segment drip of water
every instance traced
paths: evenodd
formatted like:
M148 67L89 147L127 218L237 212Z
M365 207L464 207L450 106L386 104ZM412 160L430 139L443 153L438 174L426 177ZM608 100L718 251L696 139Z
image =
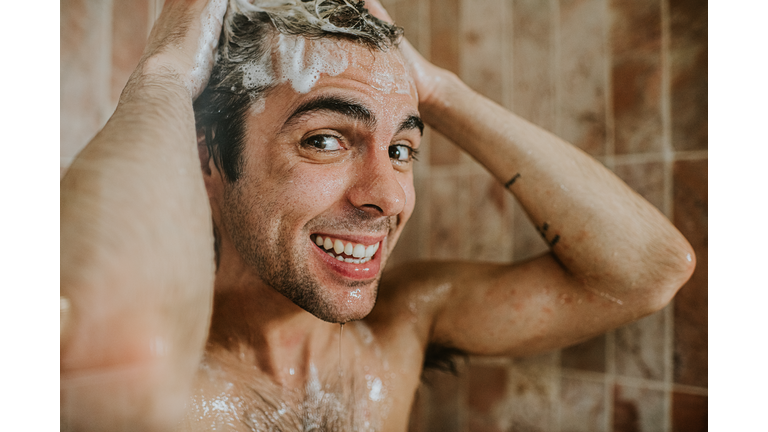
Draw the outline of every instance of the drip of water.
M339 377L343 376L342 375L342 367L341 363L342 357L342 341L344 325L346 323L340 323L339 344L339 358L338 369Z

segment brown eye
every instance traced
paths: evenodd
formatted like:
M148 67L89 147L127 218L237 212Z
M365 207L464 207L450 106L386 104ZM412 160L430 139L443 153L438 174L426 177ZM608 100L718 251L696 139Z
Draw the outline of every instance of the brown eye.
M333 136L329 135L316 135L306 139L303 143L304 146L311 147L318 150L327 151L333 151L340 150L343 148L339 139Z
M406 162L410 161L414 158L415 154L415 150L407 145L393 145L389 147L389 157L396 161L402 162Z

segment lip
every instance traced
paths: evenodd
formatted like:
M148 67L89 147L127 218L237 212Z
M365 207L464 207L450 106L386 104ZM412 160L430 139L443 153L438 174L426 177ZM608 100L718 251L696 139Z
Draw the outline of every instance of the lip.
M317 232L312 235L329 236L344 241L359 243L365 245L371 245L381 241L382 243L379 248L369 261L362 264L348 263L340 261L330 256L309 238L307 239L311 245L312 252L321 263L323 267L331 270L337 277L341 277L348 280L359 281L373 280L378 276L381 266L381 257L383 250L386 235L375 236L339 235L328 233L328 234Z

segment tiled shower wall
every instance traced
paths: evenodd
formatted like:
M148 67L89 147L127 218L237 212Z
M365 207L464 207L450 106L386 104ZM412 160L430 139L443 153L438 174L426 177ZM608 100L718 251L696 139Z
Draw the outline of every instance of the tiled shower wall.
M470 358L457 376L429 372L418 393L410 426L411 431L704 431L707 425L707 2L692 0L384 0L385 5L411 41L428 59L459 74L473 88L523 117L554 132L596 157L675 222L697 251L698 269L670 306L656 314L574 347L529 358ZM415 259L469 259L504 262L525 259L547 249L515 200L481 167L436 132L427 129L415 176L418 199L415 213L396 250L393 262ZM163 0L61 0L61 172L105 122L138 58Z

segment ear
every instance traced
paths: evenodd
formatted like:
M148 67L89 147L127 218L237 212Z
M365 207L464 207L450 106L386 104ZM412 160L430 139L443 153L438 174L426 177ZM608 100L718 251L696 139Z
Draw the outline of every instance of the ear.
M213 159L206 144L206 134L204 129L200 128L197 132L197 144L200 167L208 196L212 203L220 196L223 191L222 176Z
M208 147L206 143L206 136L204 127L197 130L197 144L199 160L202 173L207 177L211 177L212 171L210 165L211 160L211 156L209 152Z

